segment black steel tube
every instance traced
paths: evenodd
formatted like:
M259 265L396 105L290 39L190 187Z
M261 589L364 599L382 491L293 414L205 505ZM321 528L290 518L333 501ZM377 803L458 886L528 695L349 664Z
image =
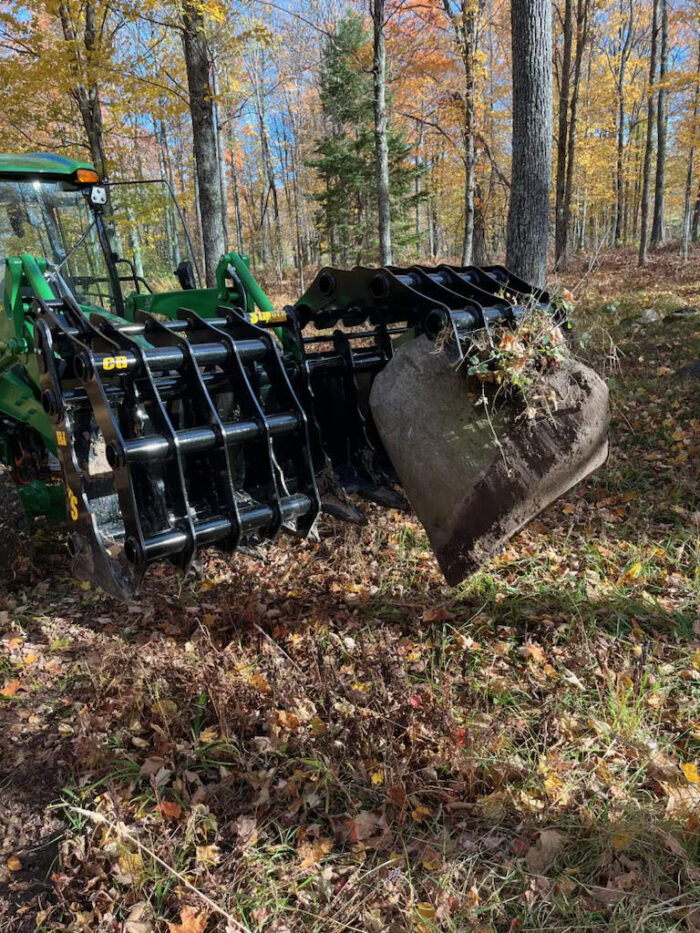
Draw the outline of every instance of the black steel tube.
M112 469L126 462L135 463L161 461L170 455L170 444L164 435L152 435L144 437L125 440L123 450L113 443L108 445L106 453L107 459ZM218 443L217 433L213 427L205 426L180 430L175 432L175 438L182 453L187 454L213 449ZM264 426L254 421L228 422L223 425L225 442L230 446L261 436L266 432ZM295 431L299 426L299 420L294 413L269 414L266 418L267 426L271 435L275 436Z
M180 398L186 389L186 385L180 377L167 376L154 381L161 398L165 401ZM202 373L202 379L204 383L211 391L215 391L219 382L223 388L228 385L228 378L224 373ZM84 389L80 388L65 389L62 396L65 403L76 404L87 403L87 395ZM124 395L124 389L117 383L103 385L104 392L111 404L118 404Z
M110 319L105 319L106 323L114 327L120 333L130 336L141 336L145 334L149 324L142 322L129 322L117 323ZM178 319L161 322L167 330L179 333L185 333L194 328L194 322ZM226 328L229 323L228 318L210 318L206 322L220 328ZM81 336L82 332L79 328L67 327L64 332L70 336ZM96 318L100 316L96 314L92 321L100 330L100 325Z
M179 333L186 333L198 326L197 322L186 320L176 319L160 322L167 330ZM117 325L117 330L121 333L130 336L140 336L146 333L150 323L138 322ZM228 319L223 317L207 319L207 323L219 328L226 328L228 324Z
M131 351L116 351L112 354L94 354L93 359L98 371L109 376L117 376L138 371L141 364L139 356ZM151 370L160 371L179 370L188 358L180 347L155 347L144 350L144 356ZM223 364L228 359L229 349L222 343L191 344L192 353L197 364L201 366ZM236 345L243 362L263 361L269 353L268 348L262 340L248 339L237 341ZM87 354L81 354L75 362L76 377L83 380L91 376L91 362Z
M125 555L129 561L149 563L178 554L188 546L188 535L186 531L172 530L145 538L142 544L132 538L128 539L125 545ZM195 522L194 527L196 542L200 545L210 544L229 536L233 527L231 519L222 516L202 522ZM264 528L274 520L274 510L265 504L257 504L241 506L239 510L241 529L246 533ZM279 500L283 523L308 513L313 507L313 503L307 495L295 494Z

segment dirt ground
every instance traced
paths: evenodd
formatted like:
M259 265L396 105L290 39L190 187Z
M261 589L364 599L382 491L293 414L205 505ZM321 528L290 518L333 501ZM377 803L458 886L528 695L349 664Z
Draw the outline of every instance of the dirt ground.
M642 274L626 252L610 254L590 275L581 266L576 319L582 355L608 378L613 406L609 464L539 517L481 572L454 590L444 584L420 526L408 515L365 506L372 520L362 529L322 519L319 540L284 539L254 555L204 554L202 579L182 579L166 568L153 569L137 602L127 607L72 579L62 528L34 526L34 557L4 566L0 594L0 930L208 933L215 931L440 931L700 930L700 506L699 501L700 381L684 368L700 357L700 256L683 265L671 251L654 256Z

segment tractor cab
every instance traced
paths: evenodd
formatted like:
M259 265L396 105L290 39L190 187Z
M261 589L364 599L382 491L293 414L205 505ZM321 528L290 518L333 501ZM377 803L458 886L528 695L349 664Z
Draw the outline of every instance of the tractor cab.
M41 271L56 298L72 297L78 305L125 316L138 304L135 296L199 287L199 271L180 209L167 182L155 181L103 184L91 166L58 156L39 154L0 157L0 294L5 295L6 259L33 256L46 266ZM24 281L20 288L30 297L34 289Z

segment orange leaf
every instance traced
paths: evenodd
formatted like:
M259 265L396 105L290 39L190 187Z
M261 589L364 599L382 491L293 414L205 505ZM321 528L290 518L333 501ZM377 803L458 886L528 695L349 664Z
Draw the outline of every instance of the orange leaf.
M0 695L8 697L14 696L18 691L20 687L20 680L14 679L6 682L3 687L0 691Z
M440 607L441 608L427 608L423 613L422 618L424 622L433 623L443 621L448 618L449 614L444 608Z
M322 838L309 842L302 842L298 849L298 855L300 859L300 867L303 869L309 868L319 863L321 859L330 853L333 847L333 840L326 838Z
M170 819L179 820L182 816L182 808L180 804L174 801L162 801L154 808L165 817Z
M22 864L17 856L13 856L9 857L6 863L8 868L11 872L19 872L22 868Z
M412 816L415 821L419 823L426 817L431 815L430 809L422 805L421 805L412 810Z
M199 914L191 907L187 906L181 909L180 916L180 923L168 923L169 933L204 933L208 918L206 914Z

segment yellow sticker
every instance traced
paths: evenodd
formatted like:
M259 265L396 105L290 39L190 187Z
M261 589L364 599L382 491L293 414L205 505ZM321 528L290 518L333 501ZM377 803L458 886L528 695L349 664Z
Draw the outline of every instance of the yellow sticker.
M259 312L254 312L249 315L249 322L252 324L284 324L287 320L287 314L283 311L275 311L267 312L257 311Z
M116 369L120 370L128 368L128 360L126 356L117 356L115 357L104 357L102 364L103 370L110 371Z
M58 445L63 447L67 446L67 441L66 432L62 430L58 430L56 433L56 437Z
M69 488L68 494L70 517L72 521L77 521L78 517L78 500L74 493Z

